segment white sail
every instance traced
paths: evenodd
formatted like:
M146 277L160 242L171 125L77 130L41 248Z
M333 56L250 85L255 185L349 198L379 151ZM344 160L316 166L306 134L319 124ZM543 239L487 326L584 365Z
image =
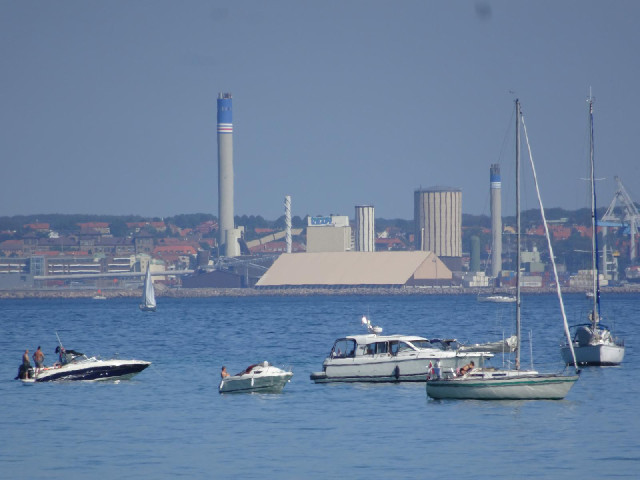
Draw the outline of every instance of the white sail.
M150 265L148 265L147 268L143 290L142 301L140 308L141 310L150 311L155 311L156 305L155 294L152 280L150 270Z

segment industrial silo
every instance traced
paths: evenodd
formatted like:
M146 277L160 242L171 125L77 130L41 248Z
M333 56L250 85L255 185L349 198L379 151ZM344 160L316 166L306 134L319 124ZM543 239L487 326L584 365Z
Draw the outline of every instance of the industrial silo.
M425 189L419 189L414 192L415 247L417 250L432 251L445 263L451 271L461 271L462 249L462 191L458 188L436 186Z
M355 207L356 234L355 243L355 251L371 252L375 251L375 224L374 207L367 205L360 205Z

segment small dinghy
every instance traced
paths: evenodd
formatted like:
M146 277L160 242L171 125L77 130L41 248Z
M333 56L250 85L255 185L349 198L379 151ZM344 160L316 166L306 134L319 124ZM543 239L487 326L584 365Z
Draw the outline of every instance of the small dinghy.
M243 371L235 375L223 378L220 383L219 388L219 393L265 392L276 393L280 392L293 376L293 372L280 369L265 361L257 364L252 364Z

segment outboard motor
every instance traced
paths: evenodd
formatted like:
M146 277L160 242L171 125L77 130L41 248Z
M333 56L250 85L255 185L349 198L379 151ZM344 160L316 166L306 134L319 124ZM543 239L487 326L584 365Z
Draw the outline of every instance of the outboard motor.
M30 379L34 378L34 368L29 365L21 364L19 368L18 374L16 378L14 379L22 379L20 380Z

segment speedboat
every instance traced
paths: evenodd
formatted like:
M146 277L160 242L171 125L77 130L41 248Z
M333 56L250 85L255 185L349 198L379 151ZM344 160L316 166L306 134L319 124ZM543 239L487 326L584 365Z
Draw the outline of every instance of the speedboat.
M516 301L515 296L506 294L492 294L485 296L478 296L477 299L479 302L488 303L512 303Z
M342 382L425 382L437 359L443 368L457 369L471 361L477 364L484 364L485 359L493 358L493 352L464 352L455 346L457 342L436 340L432 341L419 336L403 335L381 335L382 328L374 325L364 316L361 323L367 327L369 334L348 336L336 340L328 357L324 360L322 372L313 372L310 378L317 383Z
M59 362L53 365L37 369L31 368L25 369L21 366L17 379L27 383L54 381L85 380L99 380L128 379L146 369L152 362L136 360L109 359L105 360L94 357L89 357L77 351L62 349ZM60 347L57 347L56 352L60 353Z
M219 387L219 393L264 392L275 393L279 393L290 380L293 376L293 372L284 370L274 366L265 360L264 362L251 365L241 372L235 375L225 377L221 381Z

